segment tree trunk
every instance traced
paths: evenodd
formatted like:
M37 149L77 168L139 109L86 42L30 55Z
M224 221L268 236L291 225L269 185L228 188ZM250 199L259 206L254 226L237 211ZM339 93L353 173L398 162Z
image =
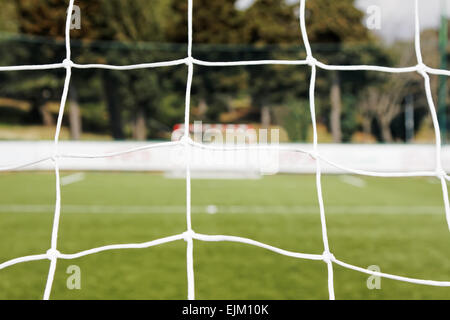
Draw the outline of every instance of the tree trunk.
M134 130L134 138L137 140L141 141L145 141L147 138L146 118L144 110L141 108L139 108L136 113L135 125Z
M263 106L261 109L261 122L262 128L266 129L270 127L271 123L271 119L270 108L267 106Z
M54 126L54 120L52 115L50 111L48 110L46 105L45 104L41 104L43 105L38 106L38 109L40 114L42 118L43 125L49 127Z
M117 82L110 73L104 72L103 75L103 83L105 95L106 98L110 121L110 126L113 138L116 140L120 140L124 139L124 137L120 107L118 101L117 92L118 86Z
M367 137L371 135L372 131L372 119L368 117L363 117L362 122L363 132Z
M78 102L78 96L76 87L72 83L69 92L69 116L70 134L72 140L80 140L82 131L82 122L80 108Z
M204 120L205 118L205 116L208 110L208 106L205 99L203 98L201 98L199 102L198 109L198 114L199 118Z
M341 98L341 92L339 75L338 71L332 71L332 81L330 93L331 115L331 131L333 138L334 143L339 143L342 141L341 120L342 105Z
M393 139L390 127L390 121L382 120L380 121L381 131L382 137L384 142L389 143L393 142Z

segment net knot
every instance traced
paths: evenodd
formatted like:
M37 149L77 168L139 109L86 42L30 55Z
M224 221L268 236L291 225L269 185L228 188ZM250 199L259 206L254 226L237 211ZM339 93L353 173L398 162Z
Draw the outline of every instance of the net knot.
M195 234L196 233L192 230L189 230L187 231L182 234L184 241L189 242L187 241L191 241L194 238Z
M319 160L319 153L316 151L312 151L310 152L309 153L310 157L315 160Z
M416 69L417 67L417 71L420 75L425 76L427 73L427 66L423 63L419 63L418 65L417 63Z
M57 162L57 161L60 157L61 156L57 153L59 152L55 152L51 155L50 160L55 163Z
M327 251L326 251L322 254L322 258L324 262L328 264L335 260L335 256L331 253Z
M184 135L180 140L180 141L182 144L188 146L186 145L190 145L194 142L193 141L189 136Z
M59 257L60 253L58 250L54 249L49 249L46 253L47 257L49 260L53 260Z
M306 61L307 62L309 66L315 66L317 63L318 62L317 59L312 56L307 56Z
M440 167L436 169L436 176L440 179L444 178L445 179L447 175L446 171L441 167Z
M185 64L188 65L192 65L194 62L194 58L192 57L188 57L184 60L186 61Z
M67 59L64 59L62 63L64 67L65 68L67 69L73 67L73 62L69 59L65 58Z

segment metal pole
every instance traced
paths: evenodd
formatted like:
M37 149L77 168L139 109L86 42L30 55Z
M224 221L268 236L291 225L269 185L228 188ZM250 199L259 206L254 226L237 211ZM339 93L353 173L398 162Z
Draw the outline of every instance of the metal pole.
M412 94L411 94L406 97L405 119L405 138L406 142L412 142L414 138L415 123L414 122L414 102Z
M447 142L447 112L446 108L447 88L447 76L439 76L438 93L438 116L442 138L442 142L445 143ZM446 12L446 0L441 0L441 24L439 34L439 42L440 64L440 68L446 70L447 68L447 54L448 32L448 24Z

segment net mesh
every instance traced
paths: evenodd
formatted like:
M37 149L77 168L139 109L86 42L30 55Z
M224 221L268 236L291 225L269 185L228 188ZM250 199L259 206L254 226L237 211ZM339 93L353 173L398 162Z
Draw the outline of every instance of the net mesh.
M327 65L315 59L308 38L305 21L305 12L306 0L300 0L300 28L307 55L305 60L263 60L220 62L203 61L192 57L193 31L192 22L193 0L188 0L188 41L187 58L161 62L119 66L103 64L76 64L71 59L70 30L72 13L74 8L74 0L70 0L65 29L65 39L66 57L62 63L38 65L6 66L0 67L0 71L45 70L64 68L66 73L54 140L53 154L41 159L0 168L0 171L16 170L47 161L53 161L56 180L56 199L50 248L46 253L16 258L0 264L0 270L21 263L40 260L51 260L43 298L47 301L50 297L58 259L75 259L104 251L113 250L147 248L171 242L184 240L187 244L186 252L187 258L187 278L188 288L187 299L195 300L194 257L193 252L194 240L209 242L221 241L242 243L263 248L279 254L295 258L322 261L326 264L328 272L328 290L330 299L335 299L333 272L333 264L349 269L370 275L417 284L433 286L450 287L450 281L439 281L419 279L373 271L349 264L335 257L330 250L327 232L326 219L321 182L321 162L327 163L346 172L361 175L380 177L434 177L440 180L447 222L450 230L450 211L447 182L450 178L443 169L441 153L441 137L438 119L431 92L430 75L450 76L450 71L432 68L423 63L420 40L419 0L415 0L415 51L418 65L408 67L398 68L370 65ZM316 186L320 215L324 250L322 254L310 254L289 251L246 238L223 235L207 235L194 232L191 220L191 181L190 156L192 148L217 149L215 147L194 142L189 135L191 89L195 65L217 66L268 65L266 64L295 65L308 65L311 69L311 75L309 89L310 110L313 129L313 151L290 147L289 151L301 152L310 155L316 162ZM167 148L180 145L185 148L186 192L186 220L187 230L183 233L139 244L121 244L104 246L71 254L60 253L57 248L59 224L61 212L61 189L59 163L63 158L84 158L88 159L112 157L123 154L141 151L147 149ZM317 68L328 70L355 71L360 70L396 73L418 72L423 78L427 100L434 127L436 162L434 171L410 172L376 172L352 169L334 162L321 155L318 141L317 124L315 116L315 87ZM103 154L63 154L58 152L58 146L64 111L68 95L72 69L92 69L129 70L184 65L188 65L185 106L185 130L183 138L178 141L159 143L115 153ZM282 150L283 146L253 146L253 148L275 149ZM225 147L229 150L235 150L242 147Z

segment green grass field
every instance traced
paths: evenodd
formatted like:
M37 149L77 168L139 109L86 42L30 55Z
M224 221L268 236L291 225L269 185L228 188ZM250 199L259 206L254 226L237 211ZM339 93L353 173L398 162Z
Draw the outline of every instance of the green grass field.
M441 189L437 180L425 178L386 179L359 177L362 188L351 184L353 178L337 176L323 176L323 188L330 246L336 257L346 262L365 268L377 264L383 272L424 279L450 281L450 234L445 218ZM185 201L185 180L167 179L161 175L141 173L86 173L85 179L62 187L62 211L58 247L62 253L72 253L109 244L144 242L184 232L187 225L183 208ZM193 229L198 233L234 235L249 238L292 251L322 254L323 248L314 176L310 175L267 176L259 180L192 180ZM283 256L257 247L236 243L210 243L194 241L196 299L328 299L326 264L321 261L308 261ZM187 295L186 262L186 242L179 241L151 248L103 252L74 260L59 260L51 299L185 299ZM20 256L45 253L50 245L54 198L54 173L1 173L0 178L0 263ZM429 287L382 279L380 290L369 290L366 285L367 275L334 265L336 299L450 299L450 288ZM42 299L50 261L38 261L19 264L0 271L0 299ZM70 290L66 288L67 266L76 264L82 269L82 290ZM218 206L217 214L207 214L205 208L210 205Z

